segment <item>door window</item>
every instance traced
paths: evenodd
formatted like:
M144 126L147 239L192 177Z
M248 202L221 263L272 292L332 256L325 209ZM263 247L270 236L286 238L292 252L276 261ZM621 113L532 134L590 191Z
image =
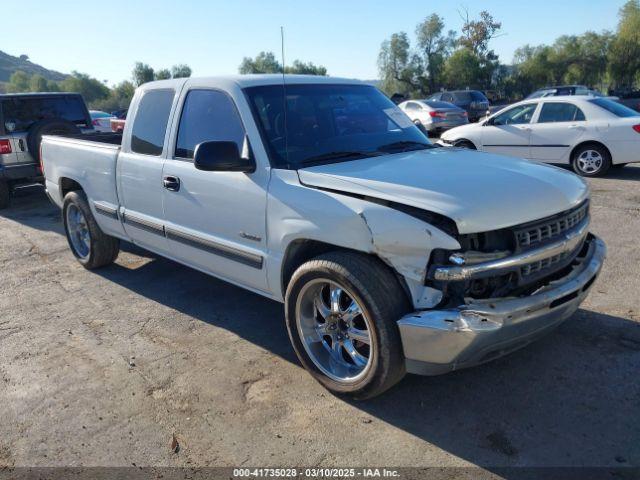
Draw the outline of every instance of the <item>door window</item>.
M577 121L585 121L584 113L577 106L567 103L557 103L545 103L542 108L538 121L538 123L574 122Z
M170 89L158 89L145 92L140 100L134 121L132 133L131 148L133 152L146 155L157 156L162 154L165 136L174 96L174 90Z
M505 125L509 125L526 124L530 123L537 106L537 104L529 104L525 105L521 105L508 110L493 118L492 124L496 126Z
M245 131L235 105L229 96L222 92L214 90L190 90L187 95L183 108L180 120L175 151L175 156L181 158L192 159L197 145L206 141L234 141L238 146L238 150L242 151L245 135Z

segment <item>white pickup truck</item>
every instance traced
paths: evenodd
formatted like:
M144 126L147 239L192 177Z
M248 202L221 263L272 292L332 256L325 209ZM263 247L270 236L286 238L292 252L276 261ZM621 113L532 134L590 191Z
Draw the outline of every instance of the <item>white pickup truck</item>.
M604 243L589 232L589 189L583 180L572 173L541 164L455 148L435 148L402 112L376 88L351 80L297 76L268 75L159 81L142 85L135 94L123 135L45 136L41 147L48 196L61 208L71 251L89 269L106 266L116 259L122 239L285 304L286 325L294 348L303 366L329 390L359 398L376 396L400 380L406 372L432 375L480 364L526 345L571 316L585 298L600 271L606 252Z

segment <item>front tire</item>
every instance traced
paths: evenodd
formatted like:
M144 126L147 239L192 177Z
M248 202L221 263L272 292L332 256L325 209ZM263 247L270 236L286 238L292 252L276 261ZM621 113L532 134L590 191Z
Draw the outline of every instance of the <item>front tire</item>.
M96 269L114 263L119 253L119 240L103 233L94 218L84 193L77 191L72 191L65 196L62 211L65 231L70 248L77 260L87 269Z
M405 373L404 359L399 330L396 322L409 310L409 302L397 279L389 268L373 257L353 252L330 252L305 263L295 271L288 286L285 299L286 323L291 342L300 361L315 379L332 392L360 399L370 398L379 395L402 379Z
M574 154L572 160L572 169L579 175L585 177L593 177L602 176L608 171L611 166L611 157L608 151L600 145L592 144L581 146Z

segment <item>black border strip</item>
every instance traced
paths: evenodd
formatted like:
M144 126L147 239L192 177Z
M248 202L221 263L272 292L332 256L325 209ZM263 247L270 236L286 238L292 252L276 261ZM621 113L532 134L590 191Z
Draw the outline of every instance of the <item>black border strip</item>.
M263 257L241 251L229 247L174 230L165 228L165 234L167 238L184 244L243 264L256 269L262 269L263 263Z
M113 208L102 204L96 203L94 201L94 207L97 213L108 217L117 220L119 219L118 212L116 208Z
M158 224L153 223L146 220L141 219L125 212L123 218L124 222L130 225L155 234L163 236L165 235L165 231L163 226Z

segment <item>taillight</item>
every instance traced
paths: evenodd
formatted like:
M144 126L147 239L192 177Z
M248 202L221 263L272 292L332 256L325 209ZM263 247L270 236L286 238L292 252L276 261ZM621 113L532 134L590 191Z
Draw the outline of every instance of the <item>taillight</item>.
M12 149L11 145L10 140L6 139L0 139L0 154L8 154L12 153Z
M442 118L442 119L446 118L446 113L437 111L431 111L429 113L432 118Z
M100 124L99 119L95 119L92 121L92 125L97 126L101 125Z
M636 125L632 127L637 133L640 133L640 124L638 125Z

